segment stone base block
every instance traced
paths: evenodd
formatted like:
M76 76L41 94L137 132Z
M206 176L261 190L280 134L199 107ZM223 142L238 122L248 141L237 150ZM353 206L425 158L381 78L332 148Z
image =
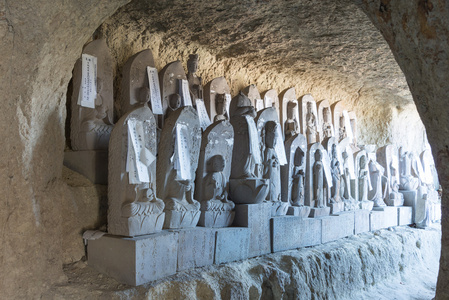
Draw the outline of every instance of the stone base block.
M374 205L374 201L367 200L365 201L360 201L359 204L359 208L363 210L367 210L369 211L373 209Z
M412 224L412 207L408 206L399 206L401 207L397 207L398 213L398 225L400 226L404 225L408 225Z
M118 235L131 237L152 234L161 231L164 223L165 213L161 213L157 214L137 215L133 217L126 218L122 217L117 219L111 218L108 219L108 233L112 235Z
M370 231L372 231L386 228L396 226L398 225L397 220L398 222L398 211L396 207L374 207L370 214Z
M357 234L370 231L370 210L361 209L359 210L355 210L354 213L355 221L354 230L354 234Z
M114 278L121 283L127 284L135 286L159 279L176 273L177 265L178 233L164 231L163 232L132 238L127 238L109 235L106 235L96 240L89 240L87 249L88 259L88 264L99 271Z
M403 205L406 206L411 206L412 208L412 223L414 223L416 222L415 218L416 214L417 196L417 191L399 191L403 196L404 197L404 201Z
M81 174L90 180L92 183L97 184L108 185L108 151L100 150L96 151L92 150L90 151L65 151L63 164L68 168Z
M287 215L303 217L303 218L307 218L309 216L311 208L308 206L297 207L295 206L289 206L288 208Z
M267 203L261 203L259 204L236 204L235 209L235 217L233 226L250 228L250 242L248 256L253 257L269 253L271 252L270 231L271 204Z
M329 204L330 209L330 213L333 214L335 214L344 211L344 202L336 202L338 203L333 203Z
M296 216L285 216L281 217L271 218L272 252L276 252L321 244L321 219L308 218L304 218Z
M198 224L200 226L214 228L219 228L231 226L233 222L235 216L235 212L233 211L201 211L201 212Z
M196 227L198 223L200 216L200 210L194 211L176 211L166 210L165 213L164 229L172 229L191 228Z
M346 212L321 218L322 224L322 243L324 243L332 241L349 236L354 234L354 227L355 225L354 212Z
M192 268L201 267L213 264L214 260L215 246L215 229L197 227L187 229L169 230L177 233L178 237L177 264L177 272Z
M224 228L216 229L215 244L215 250L214 263L218 264L241 260L248 258L248 252L250 245L250 241L251 233L249 228L237 227L230 227L228 228Z
M314 218L326 216L329 216L330 212L330 207L318 208L312 207L310 213L309 217Z
M276 202L272 202L268 201L267 203L269 203L272 205L271 208L271 215L272 217L277 216L282 216L286 215L288 210L289 204L286 202L280 202L282 201Z

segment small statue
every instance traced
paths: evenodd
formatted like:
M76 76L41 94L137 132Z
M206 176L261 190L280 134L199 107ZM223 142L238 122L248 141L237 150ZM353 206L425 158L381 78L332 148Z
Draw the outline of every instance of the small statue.
M317 136L317 124L316 117L312 109L312 102L307 102L306 124L306 132L307 140L309 144L314 143L316 142Z
M216 113L217 113L214 118L214 122L215 122L228 119L227 117L226 104L226 99L225 94L216 94L215 97L215 105Z
M314 153L315 158L315 162L313 166L313 199L315 202L315 207L319 208L323 208L325 207L324 198L324 169L322 159L322 153L319 149Z
M397 171L392 161L389 166L390 168L389 193L389 197L386 201L387 205L392 206L399 206L403 205L404 201L403 195L399 192L399 185L397 181Z
M324 138L328 138L332 137L333 133L331 119L331 115L330 108L328 107L324 107L323 110L323 126L322 124L323 136Z
M365 154L360 157L360 164L358 178L358 192L359 201L368 201L369 178L368 166L367 165L366 158Z
M347 152L346 151L342 153L343 161L343 172L342 179L340 182L340 196L343 200L345 204L345 209L346 211L353 210L357 207L355 199L351 196L351 177L349 167L349 160L348 162L349 157Z
M203 193L203 199L204 199L201 203L201 211L219 211L232 210L234 207L234 203L228 200L227 183L227 179L223 173L225 166L225 160L223 156L219 155L216 155L209 159L209 172L206 176L204 180Z
M340 189L341 175L340 162L338 161L337 152L337 145L333 143L331 153L332 156L331 159L331 169L332 179L331 196L330 201L331 203L335 203L340 202Z
M304 154L300 148L298 148L295 153L294 159L294 163L292 179L291 201L291 205L300 207L304 206L304 183L305 175L304 171L302 167L304 156Z
M263 178L269 179L269 190L266 200L276 202L280 201L280 167L279 160L274 147L275 147L276 135L277 130L276 129L278 125L273 121L268 121L265 126L265 148L264 159L263 166L264 164Z
M341 141L345 138L347 137L346 127L345 124L345 120L344 115L341 115L339 119L339 141Z
M416 190L418 187L419 183L419 179L411 175L411 164L413 156L412 154L406 151L401 147L399 151L400 153L400 157L399 161L400 165L400 175L399 190L405 190L409 191Z
M291 137L299 133L298 123L297 122L295 114L295 109L297 105L297 102L291 101L289 101L287 105L287 119L285 122L284 126L285 136L285 140L287 140Z
M189 85L190 92L192 95L193 102L197 99L203 99L203 94L202 79L195 74L198 68L198 54L190 54L187 63L187 70L188 68L187 78Z
M371 180L373 187L372 191L369 196L374 203L374 207L385 207L386 205L383 199L384 199L384 194L382 186L382 180L386 177L384 176L383 175L384 171L380 164L373 160L371 160L369 164L369 168L370 172Z

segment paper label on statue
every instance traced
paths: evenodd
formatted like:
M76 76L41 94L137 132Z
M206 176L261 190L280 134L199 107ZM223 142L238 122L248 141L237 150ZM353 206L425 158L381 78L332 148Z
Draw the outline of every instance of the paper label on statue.
M93 56L86 54L82 54L82 74L80 90L80 94L78 100L78 105L89 108L95 108L95 101L97 94L97 58Z
M138 182L150 182L149 178L148 169L147 165L141 161L141 154L145 146L144 136L143 123L137 120L129 119L128 122L128 129L131 141L130 145L132 145L134 151L133 152L134 157L133 161L128 168L131 171L133 167L135 167L137 175ZM131 175L130 180L131 182Z
M201 99L196 99L195 101L200 123L200 125L204 132L209 125L211 125L211 122L207 113L207 111L203 100Z
M231 101L232 99L231 94L225 94L225 101L226 101L225 103L226 111L229 117L229 113L231 112L229 112Z
M151 107L153 114L157 114L159 115L163 114L163 112L161 100L161 96L159 82L157 69L149 66L147 66L147 73L149 82L150 96Z
M353 142L353 132L352 127L350 121L349 115L347 110L343 110L342 115L343 113L347 137L350 139L351 143Z
M265 108L272 107L273 105L273 99L270 98L272 97L269 97L265 96L264 99L264 106Z
M178 123L176 127L176 155L175 164L177 172L177 180L190 180L192 179L190 167L190 155L188 137L191 133L189 131L186 125Z
M255 101L255 105L256 111L260 111L260 110L264 109L264 101L261 99L256 99Z
M253 118L251 116L245 115L248 127L249 141L250 152L253 156L255 161L255 164L260 164L262 163L260 150L259 148L259 144L258 133L256 125Z
M178 81L179 91L180 96L181 94L182 100L182 106L192 106L192 101L190 96L190 92L189 85L188 81L183 79L179 79Z
M324 172L327 184L329 188L333 186L332 181L332 175L330 167L330 159L326 151L324 150L322 157Z
M280 126L279 123L276 127L276 132L275 151L277 156L279 160L280 165L285 165L287 164L287 160L285 150L282 131Z

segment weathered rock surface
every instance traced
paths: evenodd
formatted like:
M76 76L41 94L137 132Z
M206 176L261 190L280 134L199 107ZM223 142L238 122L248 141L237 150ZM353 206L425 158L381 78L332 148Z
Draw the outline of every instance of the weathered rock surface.
M316 247L287 251L229 264L195 269L188 271L138 287L132 287L118 283L114 280L98 273L81 261L70 265L66 265L64 269L69 280L67 284L55 286L43 297L49 299L121 299L126 298L145 299L421 299L431 299L434 295L440 247L440 230L436 229L420 230L407 227L397 227L393 229L366 233L321 245Z

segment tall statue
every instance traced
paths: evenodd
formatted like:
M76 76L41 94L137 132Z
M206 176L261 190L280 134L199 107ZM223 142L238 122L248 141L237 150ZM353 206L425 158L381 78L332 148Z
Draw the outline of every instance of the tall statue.
M285 140L287 140L291 137L299 133L298 122L298 120L296 120L295 110L297 106L297 102L291 101L289 101L287 105L287 119L284 124Z
M268 121L265 125L265 149L263 165L264 165L263 178L269 179L269 191L266 199L269 201L276 202L280 201L280 185L281 187L280 178L280 166L278 157L275 150L276 135L277 131L276 127L279 126L273 121Z
M291 199L290 201L292 206L296 206L300 207L304 206L304 183L305 175L303 165L304 153L299 146L295 152L294 159L294 163L292 179L291 195Z
M330 107L324 107L323 110L323 122L322 126L323 136L324 138L328 138L332 137L333 133L333 132Z
M314 143L316 142L317 138L317 120L312 108L312 102L307 102L306 123L306 133L307 139L309 144Z
M342 152L343 162L343 172L340 183L340 196L345 204L345 209L346 211L353 210L357 208L357 204L355 199L352 197L351 192L351 175L349 167L349 155L347 151Z
M315 207L321 208L325 207L324 194L324 169L322 159L322 154L321 150L317 149L314 155L315 157L315 162L313 166L313 185L312 183L313 191L313 199L315 202Z
M370 193L369 191L369 200L373 201L374 202L373 206L376 207L382 207L386 206L386 205L383 199L385 198L383 189L382 185L382 181L386 178L382 175L384 174L384 170L382 166L374 160L372 159L369 163L370 179L371 177L372 189Z
M410 153L406 151L401 147L399 151L400 153L399 164L400 174L399 179L400 177L399 186L399 190L404 190L409 191L416 190L418 187L419 183L419 179L415 177L411 174L411 167L412 159L413 155Z
M345 119L343 114L341 114L339 120L339 141L342 141L345 137L346 139L347 135L345 123Z
M340 202L340 189L341 173L340 162L338 161L337 152L337 145L333 143L331 151L331 166L332 182L331 193L330 202L333 203Z
M216 94L215 97L215 109L217 114L216 114L214 118L214 122L229 119L227 118L226 103L226 99L225 94Z
M195 74L198 68L198 54L190 54L187 63L187 67L188 71L187 75L187 79L189 83L189 87L193 102L197 99L203 99L203 94L202 79Z
M358 179L358 197L359 201L368 201L369 179L370 181L368 168L366 155L362 155L360 158L359 170Z

